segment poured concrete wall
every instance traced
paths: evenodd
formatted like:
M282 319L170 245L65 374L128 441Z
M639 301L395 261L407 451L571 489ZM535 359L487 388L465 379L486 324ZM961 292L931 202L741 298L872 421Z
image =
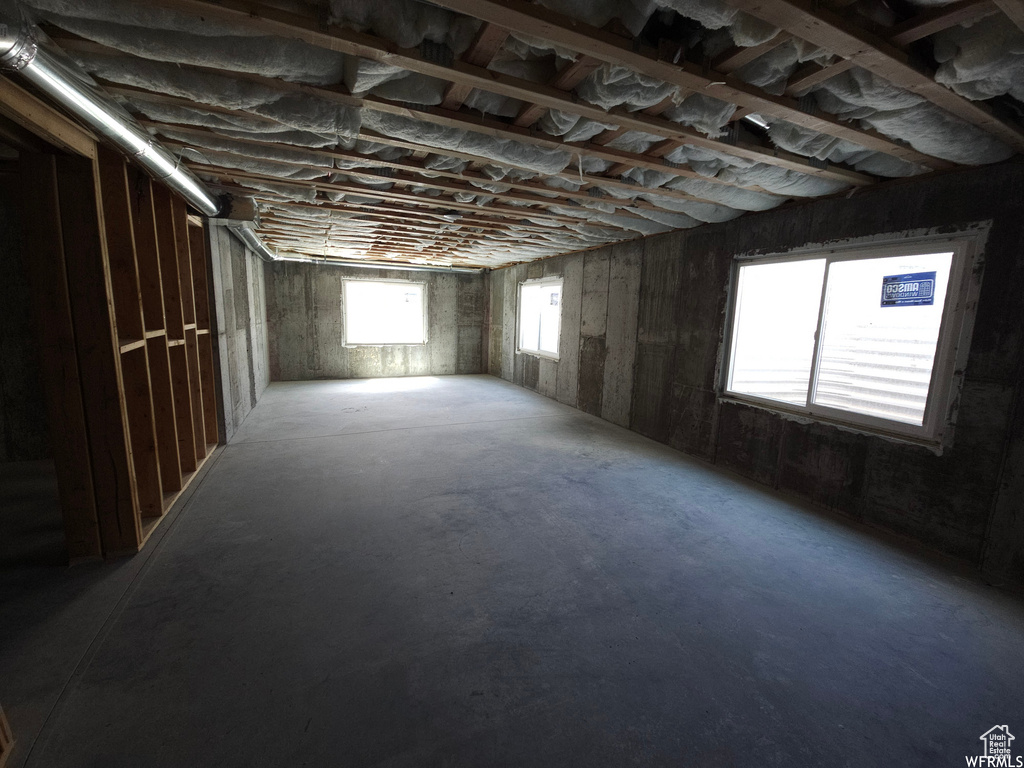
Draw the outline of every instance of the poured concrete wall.
M259 259L223 227L211 227L209 231L212 279L211 286L216 312L217 353L218 372L223 398L218 410L224 441L228 440L256 404L269 382L268 343L266 320L266 304L265 263Z
M749 478L913 538L985 566L986 570L1024 582L1024 384L1024 219L1019 208L1024 197L1024 165L1016 162L858 192L855 197L822 200L752 215L733 221L499 271L490 275L490 372L602 417ZM728 288L734 254L779 252L808 244L929 228L955 228L991 219L984 277L953 447L939 457L926 449L823 424L801 423L764 409L720 401L717 394ZM516 284L541 274L564 276L563 334L558 362L514 352Z
M50 454L46 410L41 383L35 325L32 309L30 291L24 267L24 260L32 257L31 246L27 250L23 239L20 215L14 197L17 186L5 185L0 190L0 326L0 462L26 461L47 458Z
M629 241L581 254L558 257L493 272L489 276L490 311L489 346L489 372L623 426L629 426L643 243ZM515 326L518 285L525 280L548 276L561 276L563 281L560 347L557 360L516 352Z
M268 266L267 303L270 343L270 376L273 381L482 373L483 369L483 337L485 304L483 275L352 268L289 262L280 262ZM428 342L422 345L344 347L344 323L341 300L343 278L412 280L427 283Z

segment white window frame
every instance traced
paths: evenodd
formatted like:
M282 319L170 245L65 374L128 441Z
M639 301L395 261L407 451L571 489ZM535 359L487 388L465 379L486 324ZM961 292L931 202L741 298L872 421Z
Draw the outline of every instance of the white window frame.
M558 329L559 349L561 345L561 328L562 310L564 305L564 283L562 275L524 280L518 283L516 295L516 315L515 332L516 354L528 354L551 360L559 360L559 353L551 353L541 350L527 348L520 346L521 332L522 294L523 286L549 285L558 285L563 291L560 295L558 318Z
M984 247L989 228L985 226L950 236L933 235L862 239L839 245L806 247L779 254L737 256L734 261L724 346L724 363L721 367L720 399L755 405L784 414L803 417L926 446L938 453L951 444L957 403L962 387L980 288ZM813 403L820 360L821 330L830 269L834 262L949 252L953 255L923 421L920 426ZM741 266L823 259L826 263L819 306L806 405L801 406L730 390L728 386L736 350L734 340L738 311L736 297Z
M389 278L354 277L342 277L341 304L343 335L343 347L348 348L373 347L425 346L429 341L428 304L428 285L426 281L420 281ZM399 283L409 285L417 285L421 287L423 299L422 306L422 315L423 341L418 343L392 342L388 343L382 342L373 343L353 342L348 341L348 319L346 303L346 283Z

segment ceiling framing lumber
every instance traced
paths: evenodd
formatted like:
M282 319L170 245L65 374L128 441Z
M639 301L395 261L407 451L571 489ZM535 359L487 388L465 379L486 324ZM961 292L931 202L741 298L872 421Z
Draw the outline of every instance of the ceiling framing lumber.
M345 201L337 202L325 200L314 203L282 199L272 193L255 192L238 184L221 182L218 187L229 192L253 196L266 201L276 208L312 209L324 211L337 211L382 217L393 214L388 220L393 221L398 217L464 226L488 230L507 232L513 228L530 232L550 233L558 227L535 224L528 221L517 221L505 219L492 219L455 210L446 213L442 207L436 210L427 210L408 208L392 203L380 203L369 206L365 203Z
M993 0L958 0L960 1L926 10L886 31L885 35L890 44L902 47L954 26L975 21L998 12L998 8Z
M1024 129L1020 126L996 116L987 105L966 99L935 80L932 73L913 64L908 54L892 44L811 0L727 0L730 5L825 49L886 80L918 95L956 116L992 134L1019 152L1024 150ZM451 0L441 0L441 4L447 5Z
M999 9L1022 31L1024 31L1024 0L994 0Z
M468 64L480 67L486 67L501 48L509 36L509 31L492 24L483 24L470 47L461 59ZM447 89L441 107L454 110L459 108L472 91L472 87L464 84L456 83L451 83Z
M291 179L198 163L185 163L193 172L229 179L247 179L303 188L346 193L358 196L412 203L416 205L439 206L456 210L471 211L483 214L515 219L526 217L537 219L549 219L556 222L577 224L587 223L579 218L561 215L539 210L495 205L480 206L473 203L462 203L442 197L421 196L413 193L397 192L393 190L377 190L353 184L320 182ZM601 223L600 227L623 228Z
M957 2L927 10L887 30L885 34L889 43L900 48L956 25L975 21L998 12L994 0L961 0ZM825 66L814 63L809 63L800 68L790 77L785 90L786 95L795 97L811 88L856 66L852 59L839 59Z
M403 49L385 40L332 25L324 31L318 20L246 0L224 0L216 5L209 0L152 0L152 5L197 13L229 21L248 29L295 38L320 47L389 64L426 75L479 88L492 93L645 132L767 164L846 181L861 174L834 167L821 168L807 159L796 155L776 155L771 148L740 143L727 144L670 121L616 109L608 110L583 102L560 90L459 61L448 66L425 59L417 50ZM515 2L516 12L511 11L512 0L499 4L482 0L442 0L436 4L472 15L501 27L552 40L603 61L618 64L683 87L786 119L794 123L917 163L937 167L937 160L894 142L872 131L862 130L829 117L805 114L790 98L769 96L729 75L721 75L722 81L711 80L688 62L673 63L660 61L643 52L635 52L624 39L581 24L558 26L559 35L552 35L552 23L542 18L564 18L531 4Z
M700 66L687 61L672 62L659 59L655 50L633 45L616 36L574 21L537 5L516 0L438 0L435 4L504 26L512 30L542 38L608 63L626 67L642 74L758 112L780 118L815 131L847 140L869 149L884 152L907 161L935 168L948 167L948 164L893 141L874 131L861 129L830 116L808 114L792 98L771 96L731 75L718 72L705 72Z
M3 75L0 75L0 114L30 132L71 153L94 159L96 155L96 139L86 130Z
M350 107L371 109L382 112L491 136L592 157L613 163L667 172L673 175L764 192L756 186L747 186L700 175L684 166L669 163L649 154L636 154L603 146L594 142L568 142L486 117L434 107L395 104L375 97L356 98L335 90L294 84L282 80L244 73L231 73L235 78L259 83L287 91L317 96ZM702 136L701 141L706 147L715 151L743 157L758 162L772 161L767 164L815 176L820 176L856 186L865 186L874 183L873 177L833 165L815 165L807 158L777 149L765 156L766 149L759 147L753 150L746 146L708 139ZM181 98L100 80L108 92L127 97L142 95L149 100L201 108L219 113L252 116L253 113L231 110ZM70 50L84 50L114 55L116 51L96 44L70 40L61 42ZM360 136L377 142L394 145L394 139L365 130ZM696 143L679 134L676 123L668 123L677 143L686 144ZM424 144L416 148L457 157L454 152ZM225 71L179 65L180 69L199 72L211 72L223 75ZM477 156L472 159L495 162L489 158ZM640 115L632 120L657 119ZM652 133L651 126L647 124L645 131Z
M643 191L663 197L698 202L715 202L685 192L663 187L647 189L606 177L584 176L586 182L579 192L575 192L533 181L495 181L481 172L469 170L459 172L438 170L427 167L422 159L408 158L392 161L382 160L373 155L367 155L348 150L303 149L308 153L331 160L365 161L367 167L390 168L456 180L476 180L489 183L497 183L526 192L536 191L550 194L555 193L566 199L593 199L593 195L587 191L610 187L634 192ZM222 137L243 146L266 148L280 148L281 144L224 136L212 129L162 123L146 120L139 120L143 126L157 130L162 128L199 137ZM560 173L552 176L576 183L578 177L571 173ZM391 145L409 149L421 146L396 141ZM187 146L177 141L165 140L168 146ZM348 170L336 169L338 173L350 173ZM436 154L450 156L445 152L438 150ZM485 190L479 190L478 194L486 194ZM471 155L459 159L472 159Z
M769 40L759 45L744 47L732 47L721 54L712 61L711 68L716 71L726 74L731 74L763 55L792 39L792 36L786 33L779 33Z

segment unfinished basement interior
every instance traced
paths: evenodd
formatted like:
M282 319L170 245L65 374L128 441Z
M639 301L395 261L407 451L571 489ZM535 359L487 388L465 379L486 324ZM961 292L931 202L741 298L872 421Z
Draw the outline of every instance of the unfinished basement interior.
M1024 765L1024 0L0 0L0 768L243 766L490 767Z

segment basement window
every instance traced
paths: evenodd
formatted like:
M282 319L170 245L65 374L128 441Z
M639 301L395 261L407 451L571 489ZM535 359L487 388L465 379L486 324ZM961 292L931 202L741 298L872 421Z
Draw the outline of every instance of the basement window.
M426 343L426 283L397 280L378 280L344 279L342 298L344 325L344 346L420 345Z
M933 445L941 445L949 436L951 406L959 388L974 315L964 310L977 299L978 277L972 277L977 239L934 239L871 247L829 251L741 262L737 269L725 387L726 394L738 399Z
M554 359L558 358L560 331L562 287L562 278L545 278L521 283L519 287L518 322L518 338L517 351L530 353Z

